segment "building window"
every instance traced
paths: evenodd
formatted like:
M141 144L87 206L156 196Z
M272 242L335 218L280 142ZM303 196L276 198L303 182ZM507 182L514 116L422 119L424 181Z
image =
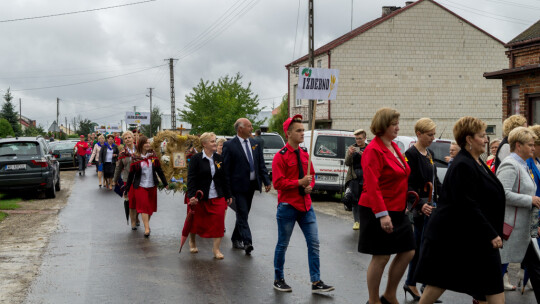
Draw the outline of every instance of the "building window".
M520 114L520 109L519 90L519 86L512 86L508 88L509 98L509 116L511 115Z
M540 96L534 96L529 98L529 107L531 115L529 122L531 125L540 124Z
M496 126L494 125L487 125L486 132L486 134L491 135L495 135L496 133Z
M325 101L326 100L317 100L317 104L323 104Z
M322 60L318 60L317 63L317 68L321 68L322 66Z
M299 107L303 104L302 103L301 99L296 98L297 94L297 91L298 85L294 85L294 91L295 103L295 107Z

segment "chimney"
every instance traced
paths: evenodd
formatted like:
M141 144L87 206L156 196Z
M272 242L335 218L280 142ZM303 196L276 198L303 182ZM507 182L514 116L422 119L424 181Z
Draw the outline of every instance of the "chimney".
M382 9L382 17L384 17L401 8L402 7L392 6L383 6Z
M405 2L406 6L407 6L414 3L414 1L407 1Z

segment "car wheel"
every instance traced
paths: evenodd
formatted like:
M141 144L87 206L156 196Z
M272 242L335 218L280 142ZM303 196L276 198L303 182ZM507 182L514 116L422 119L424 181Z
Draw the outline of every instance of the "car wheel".
M57 181L55 185L55 191L61 191L61 181L60 176L58 176Z
M54 184L54 182L49 189L48 187L45 191L45 194L47 198L55 198L56 196L56 188Z

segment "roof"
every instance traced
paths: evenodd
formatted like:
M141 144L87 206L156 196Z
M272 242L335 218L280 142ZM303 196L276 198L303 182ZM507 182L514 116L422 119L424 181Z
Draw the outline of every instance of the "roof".
M537 21L537 22L521 33L509 42L508 42L507 46L513 46L527 43L532 42L538 40L540 40L540 20Z
M515 75L517 74L530 72L535 71L540 71L540 64L534 64L532 65L527 65L519 67L507 69L503 69L498 71L484 73L483 76L488 79L501 79L505 76Z
M440 4L432 0L419 0L402 8L394 11L386 16L375 19L353 30L330 42L322 46L314 51L314 57L327 52L356 37L367 31L388 20L415 6L424 1L428 1L434 4L458 18L503 45L505 45L503 42L470 22L452 11ZM308 54L286 65L287 68L309 59L309 54Z

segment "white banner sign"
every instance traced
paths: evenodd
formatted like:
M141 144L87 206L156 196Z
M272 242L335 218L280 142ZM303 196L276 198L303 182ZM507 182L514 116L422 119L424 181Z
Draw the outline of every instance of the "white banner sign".
M102 124L102 125L95 126L94 129L97 132L101 134L105 133L106 131L106 125Z
M136 124L149 125L150 123L150 112L126 112L126 114L125 119L127 124Z
M106 125L106 132L108 133L112 133L116 132L120 133L121 131L120 124L116 123L110 123Z
M300 67L298 83L296 95L298 100L299 99L328 100L335 100L337 95L338 82L339 70L335 69L312 68L308 67Z

